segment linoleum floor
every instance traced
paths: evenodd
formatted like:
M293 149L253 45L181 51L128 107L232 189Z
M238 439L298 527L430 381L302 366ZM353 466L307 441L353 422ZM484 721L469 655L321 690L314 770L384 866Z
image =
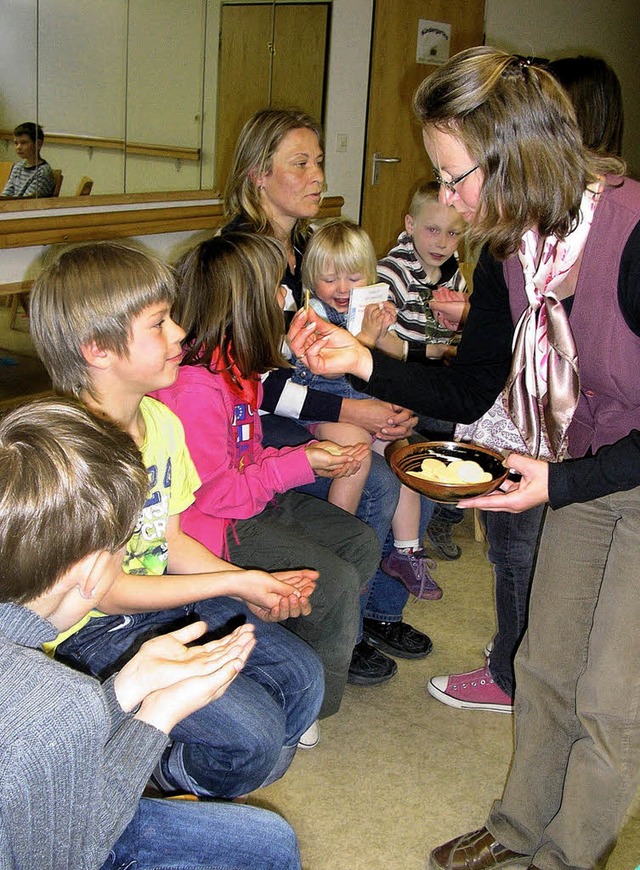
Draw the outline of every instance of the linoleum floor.
M440 602L410 602L405 611L406 620L432 636L434 652L423 661L398 661L398 674L384 686L367 688L348 686L339 714L321 723L321 742L313 750L299 751L285 778L250 797L250 803L275 809L286 817L299 835L304 870L424 870L429 850L453 837L482 825L493 800L500 796L512 754L512 719L511 715L451 709L428 696L425 685L431 675L470 670L483 664L483 647L492 637L495 623L491 573L482 543L474 540L471 515L454 533L464 553L457 562L439 562L436 576L445 593ZM632 870L640 864L640 794L631 808L617 846L608 863L607 870Z

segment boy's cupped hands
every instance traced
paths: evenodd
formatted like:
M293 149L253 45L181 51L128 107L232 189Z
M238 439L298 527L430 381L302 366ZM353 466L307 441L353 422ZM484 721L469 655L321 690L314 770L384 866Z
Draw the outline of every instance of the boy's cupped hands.
M172 632L153 638L142 645L137 654L123 667L114 680L114 690L121 707L128 712L139 706L136 717L167 733L184 718L222 695L228 686L244 666L255 644L253 625L243 624L225 637L198 645L190 645L207 632L208 626L204 621L197 621Z
M280 621L311 613L309 598L314 590L319 573L315 570L304 568L269 572L257 570L246 570L239 573L238 595L255 616L265 621Z

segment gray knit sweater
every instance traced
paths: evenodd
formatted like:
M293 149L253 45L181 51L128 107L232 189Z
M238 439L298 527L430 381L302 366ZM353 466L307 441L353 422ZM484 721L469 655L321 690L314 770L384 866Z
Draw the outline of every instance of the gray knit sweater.
M101 686L99 682L48 658L38 647L56 636L56 628L25 607L0 603L0 870L94 870L103 864L111 848L132 818L142 791L168 739L165 734L123 712L115 698L112 678Z

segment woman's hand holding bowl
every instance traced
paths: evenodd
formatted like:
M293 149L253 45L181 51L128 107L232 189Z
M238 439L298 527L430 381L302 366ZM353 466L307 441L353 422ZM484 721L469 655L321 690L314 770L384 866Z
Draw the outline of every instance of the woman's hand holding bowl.
M501 488L487 495L461 500L457 506L464 508L475 508L492 511L502 511L518 513L548 501L548 478L549 470L547 462L511 453L504 462L507 467L521 475L521 479L517 482L507 480L503 483Z

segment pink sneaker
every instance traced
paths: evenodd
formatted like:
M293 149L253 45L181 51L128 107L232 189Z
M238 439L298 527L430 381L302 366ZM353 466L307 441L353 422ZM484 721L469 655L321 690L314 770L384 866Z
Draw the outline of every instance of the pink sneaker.
M503 713L513 713L513 699L508 695L495 683L487 666L476 670L468 673L445 676L437 676L430 679L427 687L429 694L446 705L461 709L472 709L485 710Z
M380 566L386 574L401 581L408 591L419 599L438 600L442 598L443 593L441 589L431 576L430 571L436 569L436 563L427 557L423 550L419 550L412 553L402 553L393 548L390 554L380 562Z

